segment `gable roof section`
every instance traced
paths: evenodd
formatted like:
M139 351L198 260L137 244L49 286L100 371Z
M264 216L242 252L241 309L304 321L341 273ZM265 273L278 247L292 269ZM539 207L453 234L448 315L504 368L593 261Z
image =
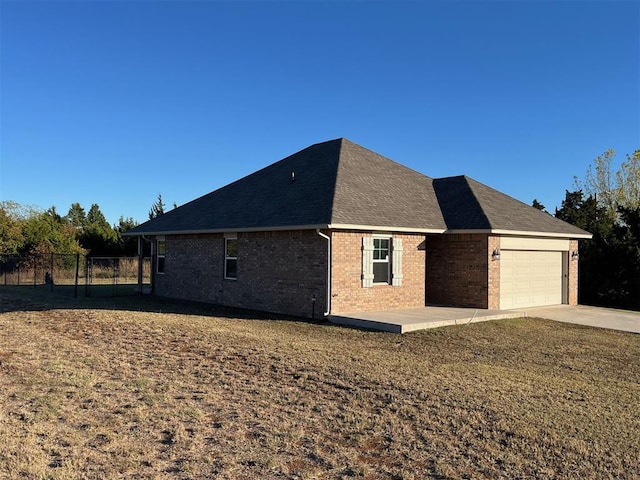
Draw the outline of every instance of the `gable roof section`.
M226 186L168 212L129 231L126 235L147 235L285 229L289 228L366 227L372 228L443 232L446 227L438 206L431 179L363 147L341 138L313 145Z
M552 236L576 238L591 238L591 234L575 226L563 221L472 179L465 176L434 179L434 185L439 204L448 227L448 231L452 233L459 231L483 231L497 233L528 234L537 233L547 236Z
M363 226L414 231L441 233L445 231L446 225L439 207L433 186L433 179L343 138L337 175L331 223L334 228L347 228L351 226Z

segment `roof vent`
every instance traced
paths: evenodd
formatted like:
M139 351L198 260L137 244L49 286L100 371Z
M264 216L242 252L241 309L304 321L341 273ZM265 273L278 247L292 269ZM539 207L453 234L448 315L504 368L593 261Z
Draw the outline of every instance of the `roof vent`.
M291 183L295 182L295 173L293 170L291 173Z

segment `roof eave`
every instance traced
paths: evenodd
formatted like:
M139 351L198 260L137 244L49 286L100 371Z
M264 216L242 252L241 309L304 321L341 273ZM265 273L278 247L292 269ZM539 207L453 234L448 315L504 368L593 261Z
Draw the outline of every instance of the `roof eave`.
M444 232L446 234L470 234L475 233L501 235L518 236L555 238L574 239L591 239L593 235L587 232L583 233L571 233L551 232L529 231L508 230L502 229L451 229Z
M331 229L338 230L376 231L389 232L441 234L447 231L443 228L422 228L398 226L390 226L347 224L342 224L335 223L331 224L296 225L286 226L257 227L204 229L196 230L163 230L139 232L125 232L122 236L131 237L170 235L214 234L221 233L234 232L243 233L272 231L301 230Z
M259 227L246 227L238 228L234 227L210 229L184 230L168 230L148 231L136 233L134 232L127 232L123 233L123 236L135 237L140 236L178 235L207 234L211 234L233 232L255 232L274 231L297 230L310 230L331 228L326 224L319 224L315 225L303 225L281 226Z
M442 228L423 228L400 226L386 226L370 225L346 224L332 223L327 227L331 229L347 230L370 231L399 232L408 233L423 233L440 234L445 233L446 229Z

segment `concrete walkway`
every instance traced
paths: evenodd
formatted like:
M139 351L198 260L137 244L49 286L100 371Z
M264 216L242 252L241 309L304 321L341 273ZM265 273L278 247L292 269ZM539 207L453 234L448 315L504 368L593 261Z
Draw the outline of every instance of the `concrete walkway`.
M357 312L340 315L331 315L329 320L334 323L361 328L398 333L405 333L418 330L501 319L528 317L538 317L556 321L631 332L640 333L640 312L636 312L587 306L556 305L552 306L528 308L519 310L492 310L430 306L412 309L402 309L367 312Z
M405 333L413 331L452 325L459 325L483 321L501 319L524 317L524 312L447 307L428 306L414 309L401 309L367 312L357 312L340 315L330 315L330 321L334 323L362 328L398 333Z
M588 306L581 305L577 306L559 305L554 306L540 307L522 309L527 316L543 318L563 322L636 333L640 333L640 312Z

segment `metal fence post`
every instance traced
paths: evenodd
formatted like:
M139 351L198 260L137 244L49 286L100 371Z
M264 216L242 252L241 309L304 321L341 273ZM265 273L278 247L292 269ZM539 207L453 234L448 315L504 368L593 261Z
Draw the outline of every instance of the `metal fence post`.
M51 256L50 267L50 287L52 293L54 289L54 255L52 252Z
M79 272L79 261L80 255L78 252L76 255L75 281L74 286L74 298L77 298L78 294L78 290Z
M90 297L89 289L90 281L90 262L92 261L90 257L86 257L85 264L85 297Z

